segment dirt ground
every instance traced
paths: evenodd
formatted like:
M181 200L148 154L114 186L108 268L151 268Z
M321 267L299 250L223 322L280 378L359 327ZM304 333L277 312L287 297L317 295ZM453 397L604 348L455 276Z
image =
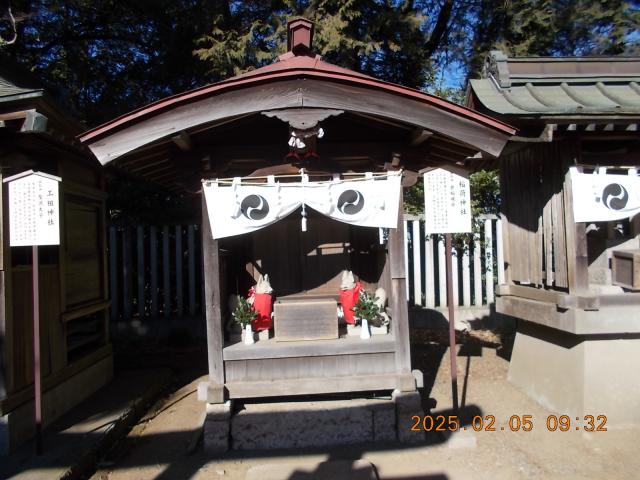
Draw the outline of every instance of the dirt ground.
M198 437L198 427L202 424L203 406L196 400L195 389L199 379L186 375L174 391L155 406L120 445L104 459L93 479L116 480L169 479L218 479L243 480L252 467L271 464L315 465L326 460L363 460L371 462L381 479L505 479L526 478L543 479L574 478L595 479L638 478L640 458L637 440L640 430L626 430L586 433L582 431L552 432L545 427L548 415L564 413L548 411L507 382L508 348L487 348L496 343L462 338L463 345L459 346L458 363L461 416L470 419L475 415L495 417L495 431L472 432L470 425L455 439L449 439L448 434L428 433L426 444L412 447L395 444L360 445L330 449L295 451L232 452L215 458L202 452ZM424 405L433 415L450 414L452 400L448 349L430 338L430 334L412 332L412 361L425 374ZM530 415L534 425L531 431L511 432L508 419L514 416ZM294 478L325 478L314 474Z

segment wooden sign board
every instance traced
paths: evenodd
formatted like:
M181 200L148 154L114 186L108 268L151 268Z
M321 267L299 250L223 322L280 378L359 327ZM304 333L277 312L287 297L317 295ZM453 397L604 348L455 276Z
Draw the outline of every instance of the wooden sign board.
M60 245L59 212L59 177L39 172L27 171L5 179L4 183L8 183L9 223L10 247L26 246Z
M338 327L337 302L332 299L315 299L313 300L303 300L277 301L274 306L274 335L276 341L288 341L338 339Z
M425 224L425 234L444 233L463 233L472 231L471 220L470 186L468 177L461 173L456 173L441 168L437 168L424 173Z

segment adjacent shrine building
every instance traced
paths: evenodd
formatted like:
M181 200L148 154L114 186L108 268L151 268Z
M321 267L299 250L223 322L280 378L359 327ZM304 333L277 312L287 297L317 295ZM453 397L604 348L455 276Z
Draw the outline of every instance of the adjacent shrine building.
M482 79L470 80L466 105L515 125L519 130L500 156L505 276L505 284L498 287L497 311L520 319L509 371L510 380L553 411L573 416L606 415L611 426L640 425L640 377L637 373L640 350L640 215L630 216L640 208L638 169L640 165L640 57L508 57L496 50L487 59Z
M106 261L104 176L101 167L74 138L81 130L68 113L60 107L37 80L4 62L0 67L0 178L6 178L30 170L34 170L61 177L59 202L60 220L60 245L40 247L40 326L43 423L47 425L91 395L112 379L113 363L107 322L108 300ZM30 247L9 247L9 216L7 184L0 183L2 189L0 265L0 455L9 453L34 434L34 380L33 359L32 256Z

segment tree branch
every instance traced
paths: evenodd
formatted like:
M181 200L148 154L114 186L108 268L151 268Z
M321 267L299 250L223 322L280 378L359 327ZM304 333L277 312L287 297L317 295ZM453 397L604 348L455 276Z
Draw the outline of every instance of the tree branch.
M439 13L437 21L425 46L425 55L430 58L440 45L444 37L450 20L453 7L453 0L444 0Z
M10 24L13 31L13 36L14 37L9 40L5 40L1 35L0 38L0 45L9 45L15 43L17 39L18 35L17 36L16 22L11 10L11 6L9 5L8 4L7 11L8 15Z

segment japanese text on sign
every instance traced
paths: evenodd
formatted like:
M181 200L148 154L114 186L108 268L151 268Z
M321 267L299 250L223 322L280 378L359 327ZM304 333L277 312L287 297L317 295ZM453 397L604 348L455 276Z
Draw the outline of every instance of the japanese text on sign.
M26 174L21 174L6 179L9 190L9 220L10 246L56 245L60 244L59 223L59 198L58 187L59 179L50 175L30 172Z
M425 223L425 233L458 233L471 232L471 212L469 178L438 168L424 174Z

